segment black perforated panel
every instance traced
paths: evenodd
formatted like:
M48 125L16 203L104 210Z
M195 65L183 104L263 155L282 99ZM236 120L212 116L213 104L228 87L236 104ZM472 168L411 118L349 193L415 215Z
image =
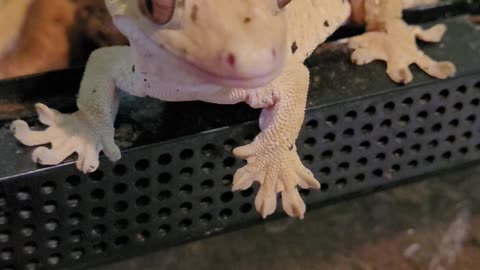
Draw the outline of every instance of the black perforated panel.
M247 143L258 133L257 123L253 122L127 152L119 163L113 165L102 159L100 170L88 176L78 174L72 164L4 180L0 185L0 269L46 269L80 267L125 257L238 228L261 220L253 207L255 189L232 193L230 189L234 171L245 163L232 157L231 151L235 146ZM299 152L303 160L322 182L321 190L300 192L309 205L346 195L398 183L411 177L475 160L480 157L480 140L478 135L480 126L480 74L416 88L388 93L309 110L298 143Z

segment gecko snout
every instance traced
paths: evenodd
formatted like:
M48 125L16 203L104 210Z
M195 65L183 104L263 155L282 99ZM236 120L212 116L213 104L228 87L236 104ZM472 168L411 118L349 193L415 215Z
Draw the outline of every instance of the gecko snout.
M275 73L281 66L282 61L277 48L264 48L266 49L248 50L227 50L220 56L221 62L218 68L220 73L224 73L226 77L241 78L247 79L260 77Z

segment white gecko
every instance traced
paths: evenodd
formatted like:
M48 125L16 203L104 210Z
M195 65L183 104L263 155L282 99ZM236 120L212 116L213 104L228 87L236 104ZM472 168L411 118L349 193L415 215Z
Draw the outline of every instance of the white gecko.
M26 122L18 120L11 124L16 138L27 146L51 144L51 148L37 147L33 153L33 160L44 165L58 164L75 152L78 154L77 167L86 174L95 171L99 165L99 154L102 150L111 161L120 160L121 153L114 141L114 121L118 108L117 88L136 96L149 96L166 101L202 101L221 104L247 103L254 108L263 108L260 119L261 132L250 144L236 148L233 152L236 157L247 160L247 164L234 174L233 190L246 190L256 181L261 185L255 199L256 209L264 218L273 213L277 205L277 193L282 192L282 208L289 216L303 218L306 207L296 187L317 189L321 186L310 170L303 165L297 153L296 140L303 122L309 85L309 71L303 64L305 59L339 27L350 21L366 24L368 32L349 40L349 46L354 49L352 60L358 64L365 64L377 59L386 61L388 74L395 82L408 83L412 78L408 65L415 63L432 76L446 78L455 75L455 66L448 62L435 62L419 50L415 38L433 42L439 41L446 30L445 25L438 25L426 31L417 26L408 26L402 19L402 0L396 0L153 0L105 0L106 4L116 26L130 40L130 46L102 48L93 52L87 63L77 103L79 110L72 114L63 114L42 104L36 105L40 121L50 127L44 131L32 131Z

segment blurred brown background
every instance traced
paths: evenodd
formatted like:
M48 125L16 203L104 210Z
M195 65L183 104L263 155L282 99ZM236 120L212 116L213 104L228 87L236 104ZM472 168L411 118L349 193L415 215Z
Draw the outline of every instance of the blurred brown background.
M127 44L126 38L116 30L107 11L103 0L2 0L0 4L0 35L4 35L4 42L8 43L6 50L0 50L0 79L10 78L52 70L65 68L69 66L80 65L86 61L90 52L97 47L123 44ZM10 35L12 28L18 26L19 31L14 36ZM22 20L12 21L12 17L22 17Z

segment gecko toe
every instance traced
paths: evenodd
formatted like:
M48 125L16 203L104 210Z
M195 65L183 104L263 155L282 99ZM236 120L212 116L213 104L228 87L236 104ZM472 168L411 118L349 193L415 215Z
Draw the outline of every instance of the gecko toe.
M257 211L261 214L264 219L268 217L270 215L274 213L277 205L276 195L273 191L267 190L266 191L265 187L261 187L255 199L255 206Z
M58 111L51 109L47 106L41 103L37 103L36 105L35 103L35 108L39 117L39 121L44 124L48 126L54 125L57 119L57 115L59 115Z
M238 147L233 150L233 154L238 158L244 159L248 159L249 158L256 153L256 147L255 143L250 143L250 144L243 146Z
M106 156L113 162L115 162L121 159L121 151L119 147L116 144L114 140L113 134L110 136L105 136L102 138L103 150Z
M411 72L408 67L404 67L400 68L391 68L387 69L387 73L391 79L397 83L407 84L411 82L413 80L413 76Z
M297 189L293 189L291 190L282 192L282 205L283 209L289 216L293 217L297 217L303 220L306 209L306 208L305 204L299 194Z
M435 76L441 79L445 79L451 77L453 77L456 73L456 67L450 62L439 62L435 67L436 73L435 71Z
M245 190L251 187L256 177L258 179L262 178L259 175L255 176L256 175L252 170L247 167L243 167L243 168L238 169L234 176L232 191Z
M321 187L320 184L311 171L303 166L298 166L296 170L297 178L299 179L298 181L298 185L302 188L307 189L311 188L312 189L318 189Z
M79 156L77 162L76 161L77 168L81 171L86 174L94 172L99 166L99 151L95 149L92 145L86 145L84 150L78 153Z

